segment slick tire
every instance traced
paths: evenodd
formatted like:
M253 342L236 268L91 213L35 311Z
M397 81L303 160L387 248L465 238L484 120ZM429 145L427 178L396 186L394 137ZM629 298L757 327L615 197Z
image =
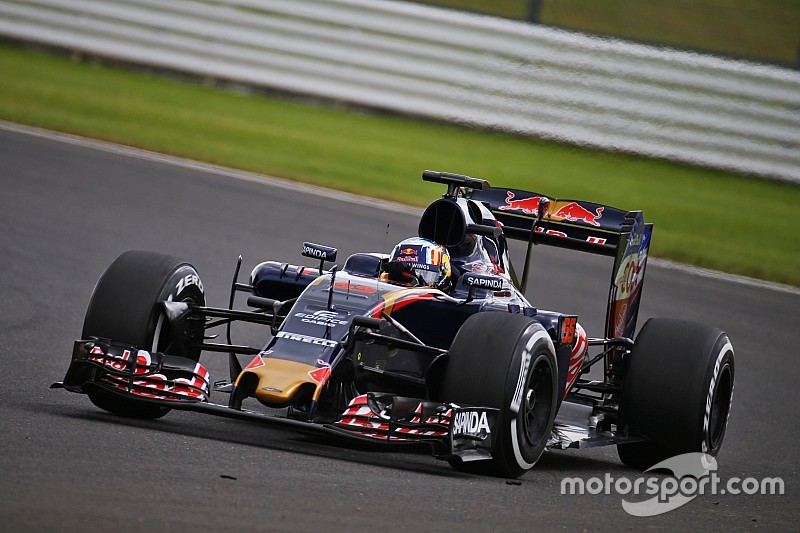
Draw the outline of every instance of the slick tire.
M538 322L522 315L503 313L485 312L471 316L459 330L449 351L439 390L440 400L461 405L490 407L499 409L498 427L492 460L466 463L450 462L454 468L512 478L519 477L534 466L540 457L551 434L557 407L557 363L552 342L547 332Z
M693 322L659 318L648 320L640 331L628 359L620 405L620 426L623 432L644 436L646 441L618 445L618 454L623 463L636 469L646 469L663 460L683 453L700 452L715 456L719 453L724 439L733 395L735 367L733 347L727 335L719 329Z
M158 303L165 300L206 305L202 284L194 267L179 258L153 252L129 251L118 257L101 276L93 292L85 317L81 338L99 337L133 345L140 349L182 356L197 361L200 354L199 350L191 348L185 339L180 341L173 335ZM91 401L100 408L118 415L143 419L154 419L165 415L170 409L122 397L98 388L87 393ZM203 338L200 331L196 340Z

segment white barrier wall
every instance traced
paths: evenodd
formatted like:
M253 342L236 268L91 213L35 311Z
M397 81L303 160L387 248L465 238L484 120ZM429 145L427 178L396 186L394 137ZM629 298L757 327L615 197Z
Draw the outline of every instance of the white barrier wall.
M516 132L606 149L615 149L756 174L800 183L800 73L786 69L595 38L519 22L388 0L0 0L0 36L70 49L91 55L411 114Z

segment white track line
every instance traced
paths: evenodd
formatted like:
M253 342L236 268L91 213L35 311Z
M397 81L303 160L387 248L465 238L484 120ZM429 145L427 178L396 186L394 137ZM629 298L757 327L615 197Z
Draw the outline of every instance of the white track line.
M420 217L423 209L394 202L372 198L301 183L266 175L236 170L183 158L167 155L113 143L4 121L0 120L0 130L24 134L121 155L157 162L264 185L311 194L329 199ZM650 258L647 265L666 269L679 271L686 274L791 294L800 295L800 288L787 285L740 276L655 258Z

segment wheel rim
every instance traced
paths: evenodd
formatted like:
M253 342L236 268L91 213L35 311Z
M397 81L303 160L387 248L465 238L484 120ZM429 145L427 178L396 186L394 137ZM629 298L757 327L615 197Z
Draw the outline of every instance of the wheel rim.
M521 411L522 425L522 433L528 445L532 447L538 446L544 438L548 437L549 420L552 409L552 398L553 394L552 371L550 363L545 356L537 361L529 375L525 390L523 407Z
M732 392L732 378L730 365L726 364L721 370L714 391L710 413L708 435L711 450L717 449L722 441L727 421L730 407Z

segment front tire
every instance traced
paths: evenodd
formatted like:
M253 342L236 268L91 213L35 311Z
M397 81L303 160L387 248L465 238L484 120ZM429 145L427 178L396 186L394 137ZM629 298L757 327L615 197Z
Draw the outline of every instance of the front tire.
M191 337L173 335L159 305L161 301L189 302L200 305L205 305L202 283L194 267L182 259L159 253L140 251L129 251L118 257L101 276L95 288L86 313L81 338L98 337L129 344L148 351L182 356L197 361L201 351L191 347L191 341L202 340L202 330ZM144 419L158 418L168 413L170 409L126 398L94 386L87 393L91 401L100 408L118 415Z
M489 469L490 473L504 477L517 478L532 468L543 452L552 431L557 405L557 364L552 341L543 327L536 321L522 315L486 312L474 315L465 322L454 339L443 370L439 396L441 401L499 409L495 447ZM474 463L451 463L456 469L483 469L486 465L481 461Z
M670 319L649 319L641 329L628 360L620 406L620 423L623 430L646 437L645 441L618 445L618 452L623 464L639 469L645 469L663 460L683 453L700 452L715 456L719 453L723 442L729 416L734 386L734 351L728 336L720 330L700 323Z

